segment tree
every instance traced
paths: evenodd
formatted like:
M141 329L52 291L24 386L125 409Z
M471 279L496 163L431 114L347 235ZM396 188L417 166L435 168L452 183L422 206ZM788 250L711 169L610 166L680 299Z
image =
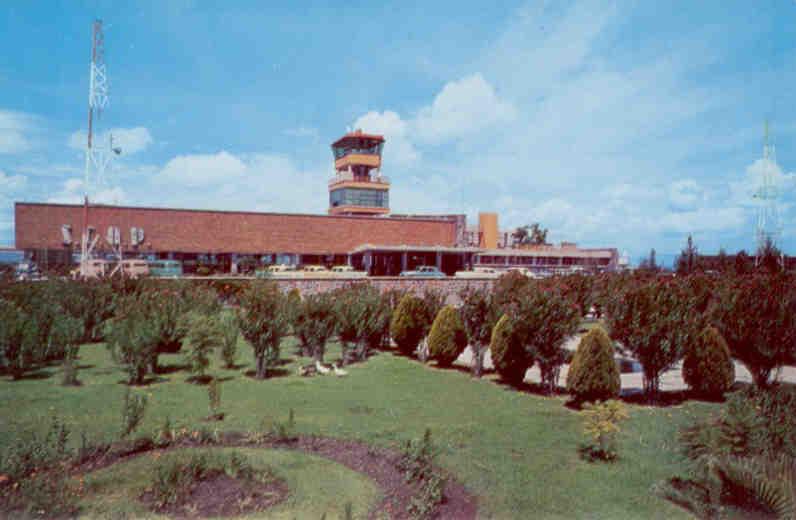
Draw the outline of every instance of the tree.
M422 296L424 311L423 327L422 336L423 338L420 350L420 360L425 362L428 356L428 338L433 324L437 316L445 303L445 294L438 290L427 289Z
M545 228L541 228L540 223L532 223L534 224L518 227L512 234L515 244L526 245L543 245L547 243L547 238L548 230Z
M686 344L694 340L703 327L703 317L694 311L693 299L684 288L669 280L649 279L625 279L625 286L618 286L613 294L606 302L606 320L612 338L620 342L623 349L642 365L645 393L648 399L657 399L660 377L663 372L672 368L682 356Z
M149 368L153 365L152 358L155 357L160 338L160 330L150 319L144 310L131 303L125 303L123 312L108 321L105 334L106 342L114 360L125 368L128 374L128 384L133 385L142 385Z
M58 345L64 353L63 362L63 385L78 385L76 374L77 369L75 364L78 351L78 346L84 335L85 330L82 320L66 314L57 317L50 331L50 343Z
M753 269L753 262L745 250L741 250L735 255L734 268L736 275L742 275L750 273Z
M186 359L196 380L200 381L204 378L206 369L209 365L209 358L211 351L223 342L223 334L220 322L216 316L208 317L196 312L192 312L184 316L185 324L187 332L182 342L187 344Z
M695 245L694 246L692 235L689 233L687 240L686 246L681 252L680 256L675 260L675 266L677 274L682 275L692 274L697 268L699 258L698 251Z
M428 348L430 357L436 361L440 367L449 367L464 350L467 344L467 336L459 313L455 307L449 305L442 308L434 319L428 338Z
M659 268L656 262L656 252L653 247L650 252L649 257L642 260L639 265L639 270L654 272L658 271Z
M516 386L522 383L527 370L533 363L533 357L528 353L517 334L515 318L511 317L507 314L503 314L493 329L490 344L491 358L496 370L507 383Z
M748 276L739 276L725 279L717 288L717 294L709 311L710 319L726 342L733 357L743 363L752 375L757 388L766 388L770 385L772 372L796 358L796 291L793 277L785 274L758 274Z
M25 372L31 368L35 359L35 332L32 328L28 314L11 302L0 299L0 352L4 366L11 374L13 379L19 379Z
M764 243L758 248L756 262L758 269L770 273L776 273L783 270L782 257L782 253L771 238L767 237Z
M497 322L499 310L495 304L491 293L484 289L467 288L460 295L462 302L460 313L473 355L472 372L475 377L481 377L483 369L483 358L484 352L491 340L492 330Z
M335 333L337 325L334 302L330 293L306 295L300 304L298 312L299 318L295 320L294 331L306 346L316 361L323 361L326 345L330 337Z
M612 341L603 328L598 326L589 331L581 340L570 364L567 379L567 389L575 401L580 403L588 401L606 400L618 397L621 389L621 378L614 356L614 349Z
M361 361L367 358L370 348L376 348L381 345L382 339L389 327L391 314L388 301L382 298L377 289L368 284L358 284L347 286L334 292L335 312L337 323L337 333L343 348L342 364L347 364L354 359Z
M696 394L714 398L719 398L732 387L735 379L734 367L727 343L715 327L706 327L698 337L696 342L689 344L684 355L682 373L686 383Z
M524 292L516 311L517 333L529 356L533 358L539 366L543 386L548 393L552 393L555 389L560 369L566 358L563 342L577 331L580 320L579 309L562 295L560 289L555 287L547 290L532 288Z
M238 338L240 334L237 321L233 313L226 312L220 317L221 342L220 358L224 361L224 366L229 369L234 368L237 354L237 348Z
M425 330L426 310L423 300L411 294L406 294L401 300L394 312L392 318L390 325L390 334L401 352L407 355L414 353L424 335Z
M279 357L280 344L288 329L288 315L286 307L286 297L281 294L276 284L259 281L255 281L240 296L240 306L237 311L239 329L244 338L251 344L256 362L256 379L263 379L267 377L267 371L275 364Z

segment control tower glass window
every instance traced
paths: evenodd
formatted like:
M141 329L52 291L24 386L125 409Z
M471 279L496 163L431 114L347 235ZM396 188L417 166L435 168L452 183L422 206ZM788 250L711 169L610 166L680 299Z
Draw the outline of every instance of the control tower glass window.
M335 159L339 159L350 154L380 155L383 147L383 143L379 143L368 146L364 143L360 146L341 146L333 147L333 151Z
M356 189L354 188L343 188L330 192L330 204L332 207L343 206L357 206L389 208L389 196L387 190Z

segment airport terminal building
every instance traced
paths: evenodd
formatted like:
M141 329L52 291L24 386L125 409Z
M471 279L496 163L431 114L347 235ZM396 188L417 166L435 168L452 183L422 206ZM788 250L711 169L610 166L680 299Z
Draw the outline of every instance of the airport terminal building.
M329 183L329 206L327 214L267 213L98 205L15 202L15 245L30 260L46 265L71 264L80 253L82 230L89 230L98 257L121 253L125 258L172 259L181 261L187 274L201 264L211 264L220 272L237 273L240 263L305 265L310 264L338 265L348 264L373 276L394 276L405 270L432 264L448 275L477 265L499 268L523 267L533 270L563 272L572 270L607 271L618 269L619 256L616 248L581 249L569 242L556 246L511 247L507 232L500 236L495 213L481 213L477 227L468 228L466 215L390 215L389 200L390 180L381 174L381 153L385 138L357 131L345 135L332 144L335 172Z

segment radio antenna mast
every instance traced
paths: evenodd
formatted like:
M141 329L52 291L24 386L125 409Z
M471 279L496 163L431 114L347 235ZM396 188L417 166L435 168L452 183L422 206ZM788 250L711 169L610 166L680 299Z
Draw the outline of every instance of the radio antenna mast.
M769 126L767 120L765 124L762 169L762 174L753 196L758 202L757 218L755 236L758 255L769 243L775 244L779 238L780 226L777 202L779 191L775 177L776 159L775 148L769 141Z
M101 20L95 20L92 25L92 38L89 82L87 139L85 155L85 164L83 188L84 194L83 228L82 232L81 249L80 274L83 278L88 275L88 262L98 238L99 234L91 240L88 221L89 193L102 181L105 168L110 160L112 153L94 147L94 116L99 117L108 104L108 87L107 76L104 58L104 37ZM110 140L110 147L113 151L112 139L111 135Z

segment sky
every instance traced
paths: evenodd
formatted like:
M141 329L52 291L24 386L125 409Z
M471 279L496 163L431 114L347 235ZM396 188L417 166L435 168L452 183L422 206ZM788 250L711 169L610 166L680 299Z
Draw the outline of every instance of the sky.
M382 172L392 180L390 207L396 213L466 213L473 224L479 211L498 211L501 229L537 222L548 229L550 242L573 241L584 247L617 247L636 262L655 247L658 259L670 263L691 233L700 252L753 250L757 205L752 196L764 170L771 171L778 186L780 246L796 255L796 90L796 0L668 2L634 1L375 2L329 6L327 1L286 3L173 1L103 2L9 0L0 7L0 167L0 245L14 246L13 201L80 202L82 194L92 20L103 19L110 104L96 122L97 142L107 144L109 133L122 151L109 166L102 182L88 186L92 201L125 205L259 211L324 213L328 206L327 180L334 174L330 143L351 128L386 136ZM761 158L766 119L777 157L768 163Z

